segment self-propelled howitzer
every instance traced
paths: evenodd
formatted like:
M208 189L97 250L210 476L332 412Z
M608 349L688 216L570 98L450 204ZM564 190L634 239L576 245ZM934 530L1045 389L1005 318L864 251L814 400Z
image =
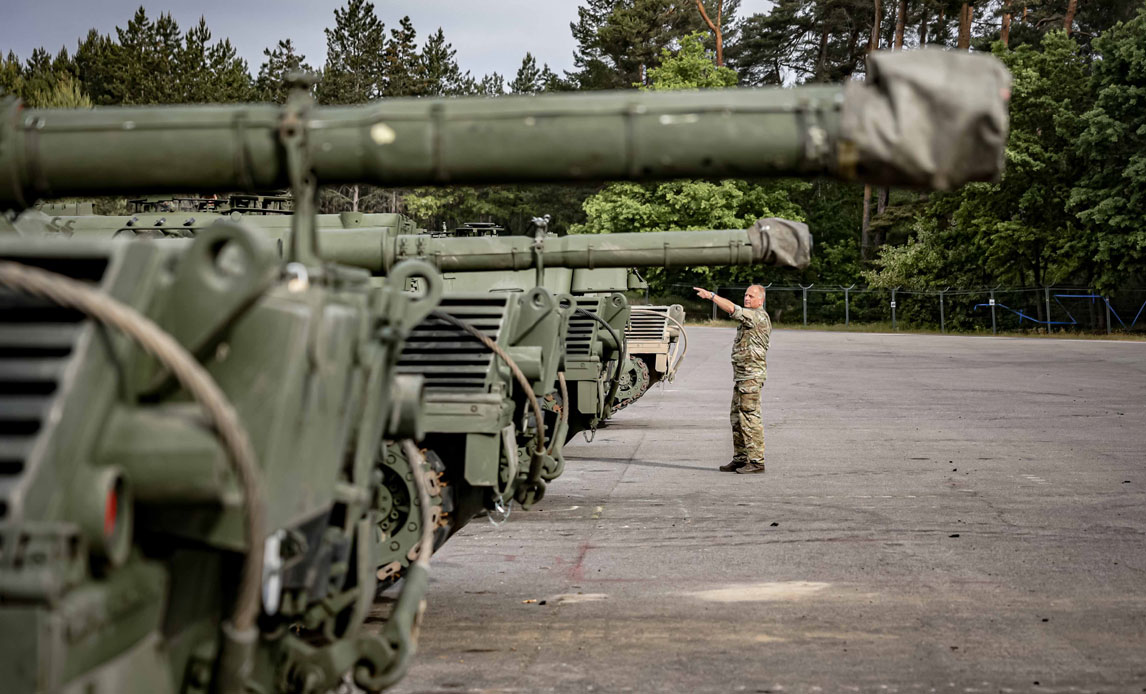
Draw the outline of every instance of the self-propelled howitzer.
M437 304L441 284L431 267L408 264L393 271L391 286L380 285L359 269L286 262L261 233L225 220L190 240L167 243L117 243L95 240L0 236L0 626L4 644L0 670L5 692L166 692L249 691L252 683L278 683L279 690L320 692L334 687L352 667L362 688L379 689L400 678L413 651L412 626L426 581L425 568L411 573L413 587L381 634L362 631L377 582L372 564L377 462L385 437L419 437L420 381L395 373L404 337ZM431 493L431 470L416 462L414 484ZM421 299L400 290L415 275L430 288ZM429 518L412 518L425 543L430 541Z

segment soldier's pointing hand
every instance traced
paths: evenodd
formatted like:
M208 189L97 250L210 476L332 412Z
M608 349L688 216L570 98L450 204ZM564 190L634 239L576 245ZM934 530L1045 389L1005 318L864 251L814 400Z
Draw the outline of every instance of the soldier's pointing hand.
M693 288L701 299L709 300L714 296L713 292L697 287L693 287Z

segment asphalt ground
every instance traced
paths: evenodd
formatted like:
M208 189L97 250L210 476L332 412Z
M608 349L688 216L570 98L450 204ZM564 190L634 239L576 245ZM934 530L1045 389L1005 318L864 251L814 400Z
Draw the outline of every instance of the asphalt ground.
M717 472L731 457L728 410L731 391L730 328L691 328L688 357L675 384L652 390L586 443L579 439L566 448L567 468L534 511L516 511L500 528L477 519L435 555L417 659L396 692L1146 692L1146 343L784 331L775 331L763 396L768 472L749 476Z

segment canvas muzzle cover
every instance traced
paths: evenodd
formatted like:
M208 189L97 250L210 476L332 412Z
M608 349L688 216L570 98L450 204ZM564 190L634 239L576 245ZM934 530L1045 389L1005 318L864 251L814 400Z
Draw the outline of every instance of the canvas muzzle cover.
M996 181L1003 170L1008 127L1008 106L1011 78L1005 67L994 56L934 49L875 53L869 55L867 81L847 84L841 124L840 169L872 184L951 189L969 181Z
M813 240L807 224L779 218L765 218L759 220L748 230L749 238L762 264L774 266L804 268L810 263Z

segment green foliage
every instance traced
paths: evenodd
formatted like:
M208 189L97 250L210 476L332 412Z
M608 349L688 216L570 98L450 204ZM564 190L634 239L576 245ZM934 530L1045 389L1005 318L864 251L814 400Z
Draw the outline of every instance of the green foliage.
M674 47L681 38L695 32L706 32L706 27L693 0L586 0L578 10L578 21L569 25L578 46L574 54L575 71L566 75L581 89L601 89L624 88L636 84L649 84L647 71L660 65L664 48ZM726 3L723 23L731 25L734 20L736 3Z
M583 202L594 190L587 186L547 185L533 185L511 186L498 186L433 188L421 188L406 192L402 197L405 212L415 219L421 227L430 229L455 228L466 222L491 221L504 225L510 234L526 234L531 218L549 214L552 219L549 230L563 234L573 225L584 221Z
M170 14L163 14L153 22L141 6L125 28L117 28L115 40L92 29L76 48L73 71L96 105L234 102L250 100L254 95L254 84L245 61L240 58L228 39L212 42L211 33L203 19L184 35Z
M1093 233L1093 256L1096 266L1096 284L1101 288L1114 288L1131 276L1141 277L1146 266L1146 107L1146 7L1133 20L1115 27L1093 41L1093 47L1097 54L1090 86L1095 96L1093 107L1082 114L1076 126L1078 155L1081 161L1077 182L1070 194L1069 207Z
M667 90L732 87L737 84L738 77L735 71L726 67L715 65L704 44L705 33L695 32L681 38L679 51L674 52L667 47L662 50L660 67L648 69L649 89L660 91ZM632 86L641 87L645 85L635 84Z
M456 51L445 38L443 30L440 28L429 37L422 49L419 65L420 69L419 76L420 83L418 95L431 95L435 96L468 94L476 92L479 88L468 71L463 72L456 60Z
M385 43L384 23L377 17L373 4L364 0L348 0L347 5L334 11L335 26L324 30L327 42L327 58L323 73L323 80L318 89L318 100L325 104L349 104L362 103L379 97L384 91Z
M740 229L750 227L758 218L776 216L801 221L804 217L803 210L791 200L791 194L808 190L811 184L794 181L771 181L760 184L731 179L720 181L678 180L660 184L612 183L583 203L586 221L573 227L572 233L627 233L669 230ZM702 40L703 34L695 32L683 37L677 51L666 48L662 51L660 67L650 70L649 90L665 90L689 88L717 88L736 85L736 74L732 70L714 65ZM749 268L698 268L685 276L707 284L754 281L756 271ZM652 291L663 292L672 284L685 279L680 273L651 270L647 278Z
M791 193L808 189L811 184L794 181L779 181L767 186L757 185L741 180L730 179L721 181L676 180L660 184L614 183L584 202L587 221L573 228L573 233L629 233L676 229L725 229L746 228L761 217L778 216L801 221L804 217L803 210L791 200Z
M531 94L555 90L558 79L546 63L542 68L538 70L536 58L527 51L513 81L508 86L510 92L516 94Z
M1092 247L1077 218L1066 208L1082 162L1075 142L1092 99L1087 77L1087 62L1077 43L1060 31L1044 35L1038 46L1025 45L1011 51L997 43L995 51L1012 72L1011 128L1006 152L1007 168L999 184L971 184L951 194L935 197L916 226L916 235L907 246L885 248L868 279L873 285L887 287L934 288L984 285L1039 286L1061 282L1073 277L1087 284L1093 281Z
M27 93L27 103L36 107L47 108L91 108L93 104L90 98L83 90L78 80L70 74L64 72L50 88L37 87L36 90Z
M265 60L255 81L256 98L261 101L285 102L287 91L284 85L287 75L293 72L313 73L314 69L305 62L305 57L297 53L290 38L278 42L274 49L264 49Z
M586 221L573 227L570 233L629 233L671 230L745 229L760 218L773 216L802 221L805 212L791 200L792 194L810 189L810 184L800 181L771 181L763 185L732 179L721 181L676 180L660 184L612 183L584 202ZM671 284L699 281L709 284L737 284L759 280L761 270L752 268L698 268L685 273L651 269L647 276L652 292L665 292Z
M409 17L405 16L399 21L399 28L390 30L390 38L386 45L383 56L385 76L384 96L406 96L420 93L419 78L419 58L416 40L417 34Z
M0 91L7 95L19 95L23 93L23 83L24 83L22 67L18 58L13 51L9 51L8 55L0 59Z
M869 0L778 0L768 14L756 14L746 19L739 32L740 40L726 50L730 65L738 70L743 83L751 85L811 82L840 81L862 70L873 19L873 3ZM894 11L897 3L884 1L884 16ZM894 25L894 14L883 23L885 29ZM884 47L891 42L885 39Z

